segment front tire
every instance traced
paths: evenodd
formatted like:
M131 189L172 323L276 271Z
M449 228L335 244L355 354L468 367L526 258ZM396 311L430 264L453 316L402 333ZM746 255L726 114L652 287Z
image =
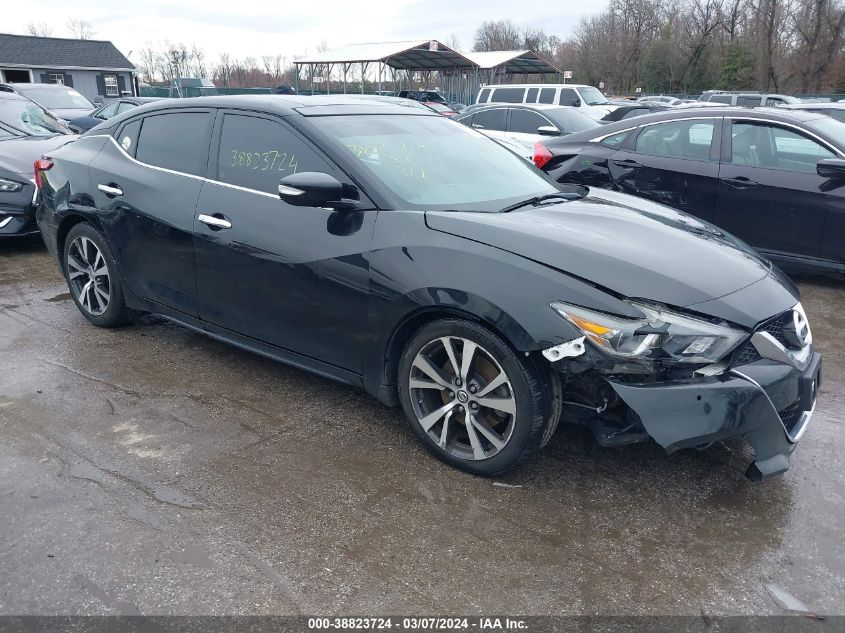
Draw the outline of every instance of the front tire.
M496 335L478 324L460 319L442 319L422 327L409 341L400 360L398 382L401 405L411 428L427 449L439 459L461 470L483 476L496 475L524 461L540 448L545 424L546 403L539 373L531 358L520 358Z
M79 310L87 320L99 327L109 328L123 325L131 321L136 314L126 306L118 267L112 252L103 234L88 223L80 223L71 228L66 238L63 256L64 271L70 293Z

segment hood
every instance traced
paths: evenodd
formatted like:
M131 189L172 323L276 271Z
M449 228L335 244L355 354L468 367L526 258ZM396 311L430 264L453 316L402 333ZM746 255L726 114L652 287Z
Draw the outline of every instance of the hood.
M58 135L51 137L42 138L36 137L26 137L10 139L0 141L0 169L16 174L23 175L29 178L33 178L33 164L35 160L77 138L76 135Z
M770 275L771 264L736 238L705 222L663 206L620 193L593 189L586 198L575 201L528 207L505 214L461 212L428 212L425 219L430 228L470 239L517 254L596 284L624 297L646 299L680 307L701 305L749 286Z

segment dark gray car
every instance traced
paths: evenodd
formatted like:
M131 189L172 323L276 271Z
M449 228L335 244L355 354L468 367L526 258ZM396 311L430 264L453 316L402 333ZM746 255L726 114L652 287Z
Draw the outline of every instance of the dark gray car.
M18 94L40 105L65 122L77 117L85 115L94 110L96 106L89 100L71 87L58 84L26 83L5 83L0 85L0 91Z
M36 189L33 179L33 163L45 153L52 151L74 138L60 122L38 105L20 96L6 92L0 92L0 237L25 235L38 232L34 217L36 197Z

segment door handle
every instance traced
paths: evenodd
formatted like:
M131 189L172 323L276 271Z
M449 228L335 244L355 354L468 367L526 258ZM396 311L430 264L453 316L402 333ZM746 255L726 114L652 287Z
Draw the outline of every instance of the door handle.
M210 215L204 214L199 214L197 220L209 226L214 230L229 229L233 226L231 222L221 214Z
M613 163L618 166L633 168L636 168L642 166L637 161L630 159L621 159L619 160L614 160Z
M98 184L97 188L107 196L111 198L124 195L121 188L113 183L109 184Z
M752 188L758 186L758 183L749 179L749 178L742 176L734 178L723 178L721 179L723 183L736 189L741 189Z

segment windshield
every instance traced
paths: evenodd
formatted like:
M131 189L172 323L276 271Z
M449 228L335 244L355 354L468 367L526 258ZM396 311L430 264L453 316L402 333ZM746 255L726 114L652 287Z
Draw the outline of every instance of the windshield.
M560 129L566 133L573 133L593 129L602 125L602 124L574 109L570 108L560 108L560 109L545 111L549 116Z
M58 120L35 103L22 99L1 99L0 104L0 122L31 136L51 136L58 133L65 134L70 132Z
M588 105L602 105L609 104L609 102L605 96L596 88L591 86L578 88L578 92L579 92L583 101Z
M79 93L69 88L62 88L58 87L54 89L43 87L39 88L18 88L19 92L28 98L48 109L86 109L91 110L95 107L89 100Z
M825 116L805 122L809 127L816 130L832 139L837 147L840 151L845 150L845 122L836 119L829 116Z
M494 212L511 203L534 196L555 193L559 191L544 174L521 158L492 140L470 128L442 117L408 115L329 116L317 121L320 130L344 152L349 154L409 208L423 206L428 209L457 209Z

